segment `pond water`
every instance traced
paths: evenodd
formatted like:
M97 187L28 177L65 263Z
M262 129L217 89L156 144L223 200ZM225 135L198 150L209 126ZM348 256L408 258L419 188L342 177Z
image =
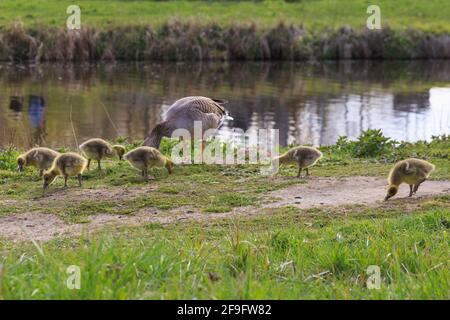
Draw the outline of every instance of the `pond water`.
M227 108L234 119L221 129L224 133L233 128L254 131L259 128L279 128L280 144L286 145L291 143L321 145L334 143L341 134L355 138L364 130L371 128L381 128L386 136L405 141L428 140L433 135L450 134L450 61L378 62L374 61L354 62L347 61L311 64L293 63L267 63L125 64L71 65L46 64L34 66L0 65L0 145L14 144L21 147L37 145L53 147L73 147L87 138L98 137L113 139L119 135L141 140L158 123L171 103L182 97L192 95L204 95L228 100Z

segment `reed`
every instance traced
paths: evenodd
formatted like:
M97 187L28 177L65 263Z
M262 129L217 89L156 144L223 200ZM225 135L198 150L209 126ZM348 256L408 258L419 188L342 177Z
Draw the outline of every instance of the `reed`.
M61 28L43 26L39 27L26 28L20 23L16 23L0 31L0 60L31 63L45 61L78 62L111 61L121 60L134 61L174 61L285 60L298 61L364 59L450 59L450 35L446 33L437 34L413 29L403 30L396 30L386 27L379 31L357 30L345 26L337 30L314 31L308 30L301 25L288 24L281 22L274 27L263 28L253 24L222 26L213 23L203 24L194 21L186 22L171 20L157 28L146 26L122 26L98 28L90 27L72 31Z

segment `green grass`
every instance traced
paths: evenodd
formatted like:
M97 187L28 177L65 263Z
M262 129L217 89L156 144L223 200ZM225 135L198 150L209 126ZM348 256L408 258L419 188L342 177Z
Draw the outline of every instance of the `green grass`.
M303 211L288 207L270 215L252 219L218 221L213 223L182 223L164 226L149 224L134 228L124 228L113 233L106 230L95 237L53 240L44 244L27 244L15 245L6 242L1 244L2 254L0 278L0 299L254 299L449 299L448 253L450 217L447 197L435 200L433 205L408 213L393 209L365 209L351 216L331 216L320 210ZM71 265L79 266L81 271L81 290L69 290L66 286L68 275L65 270ZM381 271L381 286L379 290L366 288L367 268L371 265L379 266Z
M215 22L224 25L242 24L252 22L265 27L276 25L280 20L290 23L303 24L308 28L316 29L331 28L339 28L346 25L358 28L365 27L368 15L366 9L373 2L362 0L336 1L330 0L307 0L291 3L287 3L283 1L265 1L261 2L243 1L239 2L199 1L126 1L115 0L109 1L92 1L82 0L76 2L82 10L81 20L83 25L100 27L126 25L149 25L158 26L174 18L181 20L197 20L203 23ZM446 0L427 1L423 0L379 0L376 4L380 6L383 24L398 29L412 28L435 32L450 32L450 22L447 15L450 10L450 2ZM27 26L35 26L44 24L65 27L67 17L66 8L75 2L68 0L1 0L0 5L0 25L8 25L16 21L22 21Z
M260 174L260 167L256 165L239 165L231 166L209 165L187 165L177 166L173 175L168 175L164 168L153 168L154 180L149 182L143 181L138 172L132 168L124 161L113 160L104 163L107 172L99 173L95 167L83 175L83 189L102 190L105 194L127 188L139 190L146 187L152 187L151 191L133 194L125 199L99 196L79 200L77 196L70 197L72 188L68 190L68 196L59 195L63 190L63 179L59 178L44 194L42 187L42 181L38 178L36 169L28 166L23 173L17 173L15 161L20 152L14 148L8 148L0 152L0 200L14 200L0 207L0 216L6 216L19 212L48 211L70 222L85 222L88 216L99 213L112 214L133 214L144 208L149 207L165 210L188 206L206 213L229 212L238 207L257 206L267 192L287 187L293 184L306 183L300 179L270 179ZM450 179L450 164L449 160L450 138L445 136L435 138L432 142L402 143L380 140L381 133L368 131L362 134L370 137L354 142L340 142L336 145L321 147L325 155L311 171L314 176L341 177L356 175L386 177L394 162L409 157L416 157L429 160L437 166L430 179ZM279 172L279 176L294 176L297 170L295 166L282 166ZM174 142L165 138L160 149L169 156ZM360 152L361 148L369 150L373 153L369 156L354 156ZM76 190L77 181L71 178L68 185ZM128 150L140 142L126 145Z
M72 223L84 223L93 213L132 215L142 209L154 208L169 216L169 209L187 206L208 216L246 206L254 211L263 210L260 215L222 220L187 221L164 225L153 223L132 227L106 228L88 236L59 238L43 243L16 243L0 239L0 299L259 299L449 299L448 259L450 216L450 196L446 195L408 201L392 201L373 207L364 205L303 209L292 206L262 209L258 205L267 192L305 181L296 179L269 179L259 174L259 167L254 165L225 166L213 165L186 165L176 167L174 175L169 175L162 169L154 170L155 180L148 182L141 181L138 173L125 163L115 160L106 164L107 175L92 170L85 175L83 188L105 192L104 196L82 199L70 195L79 188L68 189L67 196L57 196L63 191L61 178L43 197L41 181L37 179L35 170L28 168L21 175L15 171L15 158L20 152L13 147L0 151L0 216L43 211L54 214ZM310 171L317 176L340 176L367 175L385 177L395 160L413 156L425 158L437 165L432 179L450 179L450 137L436 137L431 142L399 143L385 139L379 132L367 131L355 142L341 140L337 145L321 147L325 157ZM79 266L81 271L81 290L70 290L66 287L67 269L71 265ZM367 268L373 264L381 268L381 288L373 291L367 288ZM123 189L138 190L147 186L153 187L150 191L123 198L108 195ZM296 167L282 167L280 176L295 175ZM164 139L161 150L169 154L173 142Z

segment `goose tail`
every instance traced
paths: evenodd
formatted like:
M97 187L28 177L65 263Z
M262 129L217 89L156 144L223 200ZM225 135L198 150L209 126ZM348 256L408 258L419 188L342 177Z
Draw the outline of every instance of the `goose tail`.
M217 103L221 105L223 104L227 104L228 102L229 101L222 99L212 98L210 99Z

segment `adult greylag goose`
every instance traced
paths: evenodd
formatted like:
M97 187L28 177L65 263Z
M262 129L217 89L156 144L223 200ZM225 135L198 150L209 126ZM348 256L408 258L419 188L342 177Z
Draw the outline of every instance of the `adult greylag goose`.
M155 126L145 140L143 145L155 148L159 148L162 137L171 137L172 133L177 129L186 129L194 139L194 122L199 121L202 125L202 138L205 131L211 129L219 129L223 124L225 120L232 120L228 113L222 105L226 103L225 101L201 96L185 97L174 102L166 113L163 121Z

